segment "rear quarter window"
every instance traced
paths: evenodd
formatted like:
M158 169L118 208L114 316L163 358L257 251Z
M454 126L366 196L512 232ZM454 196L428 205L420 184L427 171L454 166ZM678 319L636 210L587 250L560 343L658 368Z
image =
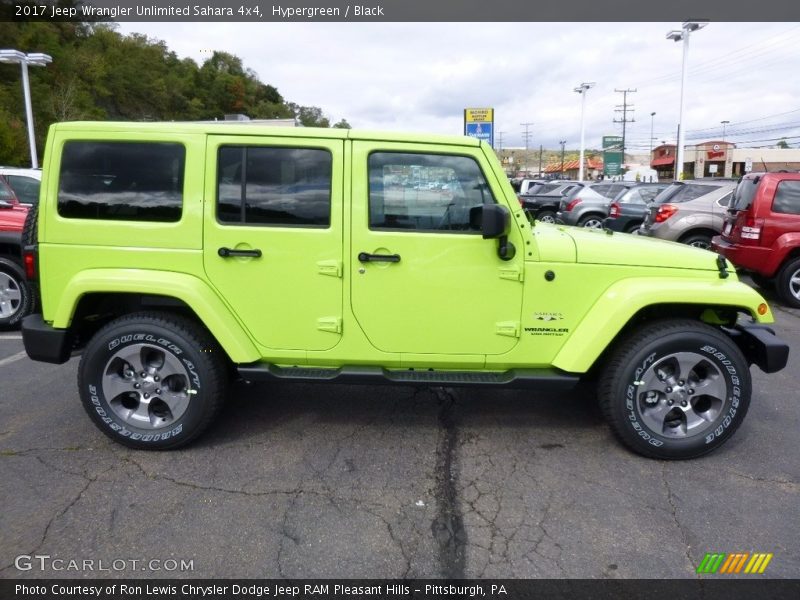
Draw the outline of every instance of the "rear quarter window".
M174 222L179 221L182 213L185 160L185 147L177 143L145 142L69 141L64 145L59 176L58 215L67 218L125 221Z
M774 200L772 206L772 211L776 213L800 215L800 181L783 181L778 184Z

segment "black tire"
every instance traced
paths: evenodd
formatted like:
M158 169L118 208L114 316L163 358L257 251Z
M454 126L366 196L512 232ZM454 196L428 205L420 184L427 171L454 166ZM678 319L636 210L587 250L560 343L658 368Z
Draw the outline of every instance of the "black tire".
M748 274L750 278L756 286L760 288L765 290L769 290L774 289L775 285L775 280L771 278L768 278L758 273L753 272L749 272Z
M784 303L791 307L800 308L800 257L795 257L784 264L779 271L775 281L775 286L777 294Z
M228 389L227 359L218 344L204 328L192 320L168 313L135 313L117 319L107 324L94 335L85 350L79 366L78 382L82 403L97 427L114 441L136 449L161 450L177 448L190 442L202 433L216 417L224 402ZM133 365L138 362L142 370L130 376Z
M603 224L604 217L602 215L594 214L589 214L581 217L577 223L577 227L593 228L598 229L602 228Z
M747 413L751 395L751 381L748 363L735 343L719 330L697 321L682 319L669 319L650 323L630 334L618 343L605 367L598 384L598 396L602 411L612 430L620 441L638 454L656 459L690 459L709 453L727 441L739 426ZM660 431L653 423L661 423Z
M625 233L627 233L631 234L636 231L641 227L642 222L641 221L630 224L625 228Z
M35 245L38 241L38 204L35 204L28 209L22 232L21 241L23 247L30 245Z
M536 216L536 220L547 223L555 223L556 215L555 211L549 209L545 209L538 212Z
M712 236L702 233L695 233L687 236L681 240L681 243L691 246L704 249L710 249Z
M33 296L23 270L18 264L9 258L0 257L0 330L9 329L18 325L24 317L33 310Z

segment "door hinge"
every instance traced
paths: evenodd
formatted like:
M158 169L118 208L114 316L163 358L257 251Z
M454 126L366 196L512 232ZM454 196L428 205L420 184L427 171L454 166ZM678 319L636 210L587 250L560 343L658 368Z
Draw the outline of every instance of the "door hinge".
M499 267L499 278L516 281L523 281L523 271L519 266L511 265L507 266Z
M318 261L317 264L319 274L336 277L342 277L343 269L342 262L337 260L324 260L322 261Z
M516 321L507 321L505 322L500 322L496 323L496 334L499 335L517 338L520 336L520 322Z
M331 332L339 334L342 332L342 317L322 317L317 319L317 328L318 330Z

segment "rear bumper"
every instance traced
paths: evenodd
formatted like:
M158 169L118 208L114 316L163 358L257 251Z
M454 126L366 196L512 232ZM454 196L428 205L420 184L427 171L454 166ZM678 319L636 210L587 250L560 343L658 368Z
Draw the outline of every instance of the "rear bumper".
M789 352L789 346L779 338L770 327L758 324L737 324L733 329L726 328L726 332L731 336L750 362L758 365L761 370L767 373L772 373L782 370L787 364Z
M616 232L624 232L629 226L632 221L640 221L642 220L635 217L625 216L624 215L617 217L608 217L604 219L604 227Z
M770 277L774 276L778 266L775 262L775 253L772 248L737 244L728 242L720 236L715 236L712 240L712 250L721 254L732 263L740 268L758 273L766 277Z
M23 319L21 328L25 351L32 360L56 364L63 364L69 360L72 347L72 337L69 330L53 328L43 320L41 314L32 314Z

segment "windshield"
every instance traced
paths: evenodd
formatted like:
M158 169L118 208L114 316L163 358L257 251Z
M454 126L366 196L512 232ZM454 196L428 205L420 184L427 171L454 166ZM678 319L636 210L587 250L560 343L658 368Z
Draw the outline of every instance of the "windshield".
M756 177L751 179L743 179L738 185L735 190L733 200L729 208L736 210L745 210L749 208L752 202L757 190L760 177Z

